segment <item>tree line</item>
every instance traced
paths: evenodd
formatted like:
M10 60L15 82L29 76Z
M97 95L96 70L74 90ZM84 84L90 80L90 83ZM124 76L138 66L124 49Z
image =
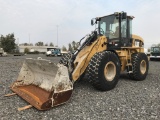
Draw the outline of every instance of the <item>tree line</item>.
M15 43L15 39L16 41L14 34L15 33L12 33L5 36L3 35L0 36L0 48L3 48L5 52L12 53L10 52L15 52L17 48L18 48L18 44ZM73 51L77 50L77 49L79 46L80 45L76 42L74 41L68 44L68 50L66 46L62 46L62 50L65 51L69 51L73 52ZM40 40L39 42L35 43L35 46L48 46L56 47L58 46L54 46L54 45L51 41L49 44L41 42ZM20 46L34 46L32 43L23 43L19 45Z
M10 52L15 52L16 48L18 48L18 46L15 42L16 39L15 38L14 33L11 33L5 36L3 35L0 36L0 48L3 48L5 52L12 53ZM64 51L68 51L73 52L78 49L79 45L78 42L72 41L72 42L68 44L68 47L64 46L63 45L61 49ZM58 46L54 46L54 45L51 41L49 44L41 42L40 40L39 42L35 43L35 46L49 46L56 47ZM20 46L33 46L33 44L31 43L22 43L24 44L20 44ZM152 44L151 47L160 47L160 43L156 44ZM150 49L150 47L148 50L149 53Z
M156 44L152 44L151 47L160 47L160 43Z
M5 36L1 35L0 38L0 48L3 48L5 50L3 51L9 52L13 52L16 47L15 40L14 33L10 33L12 34L9 34Z
M44 42L38 41L40 42L35 43L35 46L50 46L54 47L54 45L51 41L50 44L45 43L47 44L42 43ZM23 43L18 46L34 46L33 43ZM56 46L55 45L55 47L56 47Z
M62 46L62 50L65 51L69 51L73 52L73 51L77 50L77 49L79 46L78 42L72 41L72 42L68 44L68 50L66 46ZM47 46L57 47L59 46L54 46L54 44L52 42L48 45L47 43L45 44L42 42L38 42L34 44L36 45L34 46ZM20 46L33 46L33 44L32 43L28 44L30 43L22 43L24 44L20 44Z
M61 51L68 51L72 52L78 49L79 45L78 42L72 41L72 42L68 44L68 50L67 47L63 45L61 49L63 50ZM38 42L34 44L36 45L34 46L47 46L57 47L59 46L54 46L54 44L52 42L48 45L49 44L45 44L42 42ZM32 43L28 44L29 43L22 43L24 44L20 44L20 46L33 46L33 44Z

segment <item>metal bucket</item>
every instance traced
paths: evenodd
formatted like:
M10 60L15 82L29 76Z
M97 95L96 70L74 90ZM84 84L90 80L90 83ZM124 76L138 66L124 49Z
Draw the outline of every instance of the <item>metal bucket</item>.
M68 71L67 67L61 64L57 64L57 65L48 60L42 59L34 59L28 58L30 59L26 59L23 64L18 77L16 81L11 85L11 90L18 94L20 96L28 102L35 107L40 110L45 110L55 106L59 105L68 101L71 96L73 88L73 85L69 78Z

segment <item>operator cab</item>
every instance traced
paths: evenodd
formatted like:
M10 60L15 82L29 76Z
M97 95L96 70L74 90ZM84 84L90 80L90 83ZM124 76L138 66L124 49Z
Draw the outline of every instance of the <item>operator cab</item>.
M120 49L122 47L131 47L132 45L132 19L135 17L127 16L128 15L124 12L122 12L120 13L116 12L116 13L110 15L97 18L91 20L91 24L94 25L94 24L98 24L98 32L100 35L104 35L106 36L108 41L107 44L108 49Z

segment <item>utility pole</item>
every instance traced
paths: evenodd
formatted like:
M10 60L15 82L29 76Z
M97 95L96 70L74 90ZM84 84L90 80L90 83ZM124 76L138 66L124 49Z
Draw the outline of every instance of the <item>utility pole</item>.
M58 28L59 26L57 24L57 48L58 46Z
M17 44L19 47L19 38L17 38Z
M29 46L30 44L30 32L29 34Z

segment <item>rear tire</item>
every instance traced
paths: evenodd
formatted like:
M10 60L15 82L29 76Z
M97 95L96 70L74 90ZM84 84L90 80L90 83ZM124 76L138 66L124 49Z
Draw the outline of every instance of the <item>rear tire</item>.
M138 81L144 80L146 77L148 73L149 65L148 59L145 53L133 53L132 56L131 60L132 62L132 69L133 73L130 73L129 76L131 79Z
M120 67L121 69L120 61L116 54L110 51L104 51L102 52L96 53L91 59L87 69L87 74L91 83L95 88L100 90L103 91L110 90L114 88L117 84L119 79L120 73Z

